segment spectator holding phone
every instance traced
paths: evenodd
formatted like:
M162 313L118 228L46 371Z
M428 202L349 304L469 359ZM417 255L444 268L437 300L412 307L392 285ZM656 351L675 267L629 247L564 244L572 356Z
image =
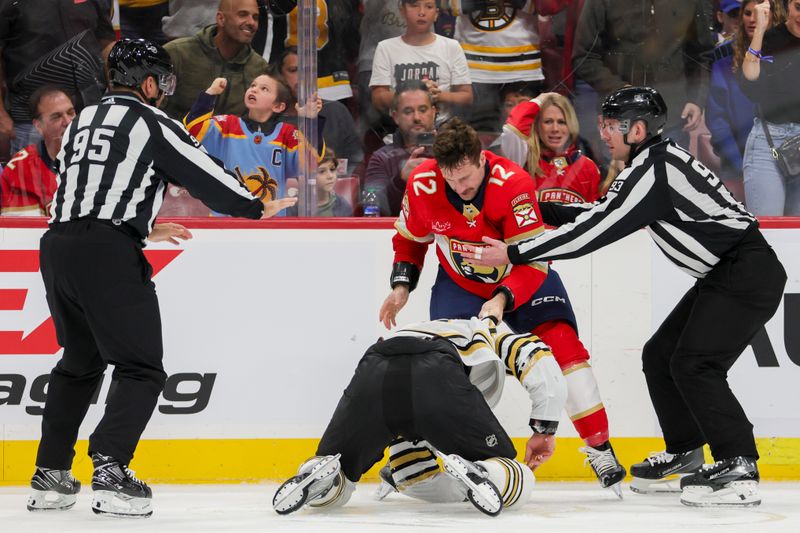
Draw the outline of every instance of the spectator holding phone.
M412 80L397 86L391 105L391 116L399 128L392 137L392 142L374 152L367 167L364 186L375 190L378 196L381 216L398 216L408 176L417 166L433 155L431 149L434 139L434 122L437 111L430 91L424 81Z

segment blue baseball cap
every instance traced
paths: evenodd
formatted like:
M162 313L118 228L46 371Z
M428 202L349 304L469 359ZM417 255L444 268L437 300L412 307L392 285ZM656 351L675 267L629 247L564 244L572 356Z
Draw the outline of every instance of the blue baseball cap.
M740 9L742 4L742 0L720 0L719 5L719 10L726 14L727 14L736 9Z

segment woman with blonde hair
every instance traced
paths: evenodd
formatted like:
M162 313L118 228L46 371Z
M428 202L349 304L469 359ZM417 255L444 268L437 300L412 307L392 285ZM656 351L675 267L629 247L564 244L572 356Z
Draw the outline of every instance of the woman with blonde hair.
M557 93L543 93L533 99L517 105L510 114L503 128L500 140L503 155L526 169L534 179L539 202L570 203L594 202L606 192L601 189L601 176L596 164L577 148L579 126L574 108L567 98Z

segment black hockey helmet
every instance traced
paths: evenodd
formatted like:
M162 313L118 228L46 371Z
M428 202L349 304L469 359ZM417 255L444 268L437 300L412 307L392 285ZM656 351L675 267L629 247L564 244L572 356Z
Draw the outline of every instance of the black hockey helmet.
M115 44L109 54L107 62L109 79L112 84L119 85L135 89L139 89L142 83L151 75L155 78L161 91L168 96L173 94L176 83L173 64L168 53L162 46L145 39L122 39Z
M605 98L601 107L603 117L620 120L620 130L625 136L626 141L630 127L635 121L640 120L645 122L647 130L647 139L661 134L667 120L667 106L662 96L654 89L650 87L624 87L612 93Z

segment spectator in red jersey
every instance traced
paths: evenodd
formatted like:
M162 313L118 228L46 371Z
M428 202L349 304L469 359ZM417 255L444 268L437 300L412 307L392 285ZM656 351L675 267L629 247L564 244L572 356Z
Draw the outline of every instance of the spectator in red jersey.
M61 148L61 142L64 132L75 116L76 112L71 98L62 90L53 86L44 86L34 92L30 100L34 126L42 136L42 140L24 147L11 158L0 179L0 214L5 215L34 216L49 216L49 209L56 187L56 181L53 169L56 157Z
M596 164L579 150L576 145L579 134L579 126L575 111L568 99L557 93L544 93L529 101L521 103L512 110L504 126L500 141L503 154L527 170L534 179L539 202L574 203L593 202L605 193L601 188L601 175Z

